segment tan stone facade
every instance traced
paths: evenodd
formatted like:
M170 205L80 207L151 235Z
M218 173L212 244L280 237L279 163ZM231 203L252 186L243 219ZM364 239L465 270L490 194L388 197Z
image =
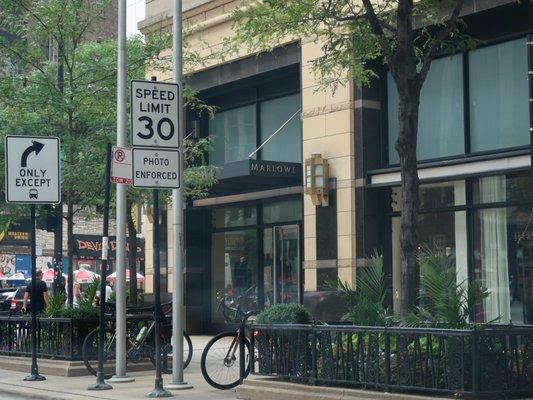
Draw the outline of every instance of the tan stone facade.
M328 160L330 167L330 186L336 192L337 206L337 259L317 260L316 207L312 203L309 196L303 196L302 267L305 271L304 291L317 291L317 281L318 269L327 268L335 269L342 280L353 283L355 279L355 198L354 151L354 110L355 98L353 85L341 86L333 93L330 89L322 89L311 67L311 61L319 56L321 51L320 44L291 39L287 39L287 43L297 43L300 49L301 60L299 64L301 88L302 160L308 158L314 153L319 153ZM184 26L187 30L188 51L206 56L219 49L224 39L232 35L231 11L242 6L243 1L228 0L198 1L184 1ZM138 24L143 33L153 32L162 29L170 29L172 21L172 2L168 0L147 0L146 5L146 19ZM186 72L195 73L251 56L242 51L222 59L218 58L209 58L204 66L194 66L193 71L189 68ZM145 231L146 243L146 254L147 292L151 289L152 256L151 227ZM172 258L171 229L169 229L168 258L169 282L171 282ZM171 227L171 210L169 210L167 227ZM161 80L171 80L169 75L157 78Z

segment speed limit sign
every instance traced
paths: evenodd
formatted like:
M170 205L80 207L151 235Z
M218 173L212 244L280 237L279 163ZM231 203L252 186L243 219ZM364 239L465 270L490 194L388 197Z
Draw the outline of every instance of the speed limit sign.
M154 147L179 148L179 129L178 94L179 88L178 84L149 81L133 80L131 83L131 109L132 145L135 147Z

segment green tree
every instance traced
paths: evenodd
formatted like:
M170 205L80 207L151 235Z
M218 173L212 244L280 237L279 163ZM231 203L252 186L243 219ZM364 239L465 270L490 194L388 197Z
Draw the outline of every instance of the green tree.
M7 34L0 36L0 59L8 60L19 68L0 70L0 147L4 145L3 136L10 134L52 135L61 137L62 149L62 198L67 208L65 217L67 224L67 255L72 266L74 218L77 212L101 205L103 201L102 178L104 170L103 158L106 144L114 139L116 126L116 106L117 48L114 40L100 42L93 40L107 8L113 3L109 0L0 0L0 29ZM169 33L165 31L145 37L132 37L127 42L128 58L127 69L128 79L143 79L148 71L162 74L170 68L169 57L162 57L162 50L169 47L171 40ZM215 181L212 169L191 164L185 175L186 186L198 197ZM8 222L28 213L24 206L4 206L0 222ZM211 110L194 98L194 91L185 90L185 103ZM129 191L131 202L141 204L146 194L141 191ZM184 61L190 66L201 61L197 55L185 53ZM205 143L190 145L199 152ZM2 167L0 177L4 179Z
M395 147L399 155L403 196L401 206L401 276L400 307L403 313L416 303L419 270L416 257L419 202L419 185L416 150L417 145L420 93L433 59L440 54L462 47L471 47L476 43L461 32L464 25L459 17L465 0L389 0L383 1L357 0L264 0L236 10L234 16L236 37L229 40L231 45L246 46L254 51L268 51L292 37L305 38L322 44L323 54L312 62L315 71L322 79L323 85L340 85L352 80L361 85L369 84L376 75L370 66L370 61L382 60L391 73L399 93L399 133Z

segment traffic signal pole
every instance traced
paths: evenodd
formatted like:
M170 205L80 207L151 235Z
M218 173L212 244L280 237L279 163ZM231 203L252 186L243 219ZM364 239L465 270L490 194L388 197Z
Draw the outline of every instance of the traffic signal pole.
M116 368L115 375L108 381L116 383L135 381L126 375L126 343L127 339L126 324L126 227L127 223L126 216L126 185L117 183L116 194L116 235L117 239L116 256L116 272L117 276L115 289L116 295ZM126 148L127 128L126 122L127 118L126 67L127 60L126 39L126 11L127 7L126 0L118 0L118 47L117 70L117 146Z

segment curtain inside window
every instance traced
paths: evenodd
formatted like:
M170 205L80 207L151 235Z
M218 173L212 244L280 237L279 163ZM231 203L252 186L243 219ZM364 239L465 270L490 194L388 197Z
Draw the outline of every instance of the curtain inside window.
M508 323L510 319L510 307L507 240L507 220L505 207L496 209L485 209L479 211L480 221L480 243L481 277L483 285L490 293L483 303L485 323L497 319L501 323ZM480 179L480 196L483 203L506 201L506 183L505 176L494 176Z

